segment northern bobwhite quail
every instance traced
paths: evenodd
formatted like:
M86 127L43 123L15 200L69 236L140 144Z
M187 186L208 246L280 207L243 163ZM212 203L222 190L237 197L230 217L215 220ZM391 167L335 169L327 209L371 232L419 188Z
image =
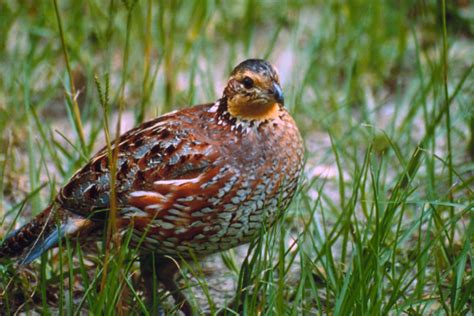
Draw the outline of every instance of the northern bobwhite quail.
M154 262L155 276L172 294L187 315L192 311L174 281L175 265L168 258L190 258L191 254L200 257L228 249L253 240L262 225L270 225L274 220L278 209L285 209L295 192L303 161L303 144L298 128L283 104L283 95L276 70L266 60L250 59L238 65L232 72L221 98L214 103L200 105L163 115L123 134L118 141L119 151L116 170L117 224L120 230L133 226L131 245L143 241L140 246L142 274L151 274L150 262ZM67 236L77 238L95 236L100 237L104 230L110 204L110 169L107 149L103 148L69 180L48 208L30 222L6 238L0 246L0 256L21 257L21 264L28 264L47 250L57 245L59 240ZM149 277L144 277L148 294L152 288Z

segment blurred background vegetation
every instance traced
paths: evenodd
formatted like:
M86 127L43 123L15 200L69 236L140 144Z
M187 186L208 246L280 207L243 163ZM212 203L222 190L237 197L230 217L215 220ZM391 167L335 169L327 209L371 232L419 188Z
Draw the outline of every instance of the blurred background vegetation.
M257 268L237 268L248 248L213 259L213 271L231 269L224 277L235 281L222 289L229 294L238 294L243 272L253 276L249 281L256 291L246 294L248 313L305 314L329 313L340 314L428 313L463 314L471 308L474 283L472 268L473 249L474 125L474 5L466 0L440 1L374 1L352 0L311 1L208 1L131 1L0 1L0 237L43 209L72 174L104 143L104 119L114 127L119 118L122 132L143 121L177 108L219 99L230 70L242 60L255 57L268 59L279 69L287 105L299 124L307 146L305 177L299 195L272 236L289 252L277 252ZM77 311L78 305L63 303L60 294L49 295L61 276L53 258L42 261L41 270L17 273L11 265L0 266L0 310L35 309ZM116 295L77 288L68 283L70 297L82 297L81 307L103 314L114 310ZM208 270L201 278L209 284L218 279ZM110 304L104 308L93 303L103 295ZM215 303L222 291L217 284L211 293ZM274 261L283 262L284 269L272 269ZM209 302L195 301L197 306L214 305ZM130 268L127 275L131 278L137 268ZM130 302L130 312L138 308Z

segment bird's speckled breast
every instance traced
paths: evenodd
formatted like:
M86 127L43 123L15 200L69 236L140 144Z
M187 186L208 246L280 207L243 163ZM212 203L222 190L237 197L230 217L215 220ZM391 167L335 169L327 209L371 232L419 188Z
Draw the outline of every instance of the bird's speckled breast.
M236 172L240 181L234 185L237 189L229 192L228 200L220 216L229 218L216 224L215 229L217 233L211 238L211 242L218 240L220 250L233 247L239 244L250 241L261 227L274 221L278 209L285 209L288 205L295 192L303 160L303 150L302 141L298 130L293 120L283 108L281 114L277 119L261 123L258 127L250 127L242 138L232 138L228 144L228 157L234 157L227 162Z

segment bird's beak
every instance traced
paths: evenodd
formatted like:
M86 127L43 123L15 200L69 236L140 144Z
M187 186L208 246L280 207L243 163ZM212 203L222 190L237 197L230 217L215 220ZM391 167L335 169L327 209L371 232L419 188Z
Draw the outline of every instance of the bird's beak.
M280 104L284 105L284 96L281 88L278 83L273 83L273 96L276 102Z

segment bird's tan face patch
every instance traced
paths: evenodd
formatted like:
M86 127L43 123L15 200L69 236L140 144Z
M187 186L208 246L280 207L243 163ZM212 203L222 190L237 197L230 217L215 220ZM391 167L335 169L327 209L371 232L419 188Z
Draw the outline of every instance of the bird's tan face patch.
M257 87L261 89L262 90L266 90L271 89L271 88L273 84L273 80L272 78L267 76L263 76L260 74L250 71L244 71L244 72L236 74L234 77L237 81L242 82L246 76L247 77L250 78L253 82L255 87Z

